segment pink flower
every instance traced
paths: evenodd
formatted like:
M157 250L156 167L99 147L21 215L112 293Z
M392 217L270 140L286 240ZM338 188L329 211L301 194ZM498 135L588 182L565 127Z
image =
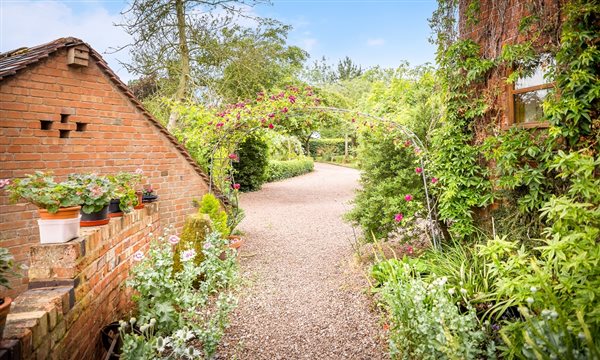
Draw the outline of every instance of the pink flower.
M294 104L296 100L296 97L292 95L291 94L288 98L291 104Z
M231 153L233 154L229 154L228 157L229 159L236 160L238 158L237 154Z
M224 126L224 123L222 122L220 122L216 124L216 127L220 128Z
M274 127L275 126L271 123L268 125L269 129L273 129Z
M236 190L239 190L241 186L239 183L236 183L231 186Z
M415 171L417 174L421 174L423 170L421 167L417 167L416 169L415 167Z
M168 241L171 245L175 245L179 243L180 239L177 235L171 235L168 240Z
M434 184L438 182L438 179L434 177L431 179L431 183Z
M273 113L269 113L268 116L270 118L274 118L275 116L275 114Z
M143 170L144 169L138 168L135 170L135 173L138 175L142 175L144 173Z
M412 195L408 194L406 195L404 196L406 197L404 197L406 201L412 201L413 199Z
M0 189L2 189L7 186L10 185L10 179L0 179Z
M406 142L405 140L404 147L410 147L411 145L411 144L410 140L407 140Z
M415 154L417 154L421 153L421 149L417 147L416 146L414 150Z
M211 248L212 248L212 244L209 242L205 242L203 246L204 249L207 250Z
M395 215L394 220L397 222L399 222L403 220L403 214L401 213L399 213Z
M134 253L133 258L134 261L138 261L138 262L143 260L144 258L144 253L140 250L138 250L138 251Z
M183 252L181 257L182 261L189 261L193 259L196 255L196 254L195 250L191 249Z
M281 110L283 113L287 113L288 112L288 108L286 107L285 107Z
M411 255L414 253L414 250L412 246L408 245L407 249L406 249L408 254Z

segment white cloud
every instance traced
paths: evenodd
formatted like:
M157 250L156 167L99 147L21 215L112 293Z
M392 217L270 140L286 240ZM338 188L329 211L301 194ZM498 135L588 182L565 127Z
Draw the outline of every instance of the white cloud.
M42 1L26 0L17 2L1 1L0 6L0 15L2 19L0 26L0 52L8 51L19 47L39 45L63 37L73 36L81 39L89 44L105 58L113 70L126 82L132 78L121 66L117 60L126 61L129 57L126 50L113 54L104 54L109 48L121 46L129 43L130 37L122 28L112 25L121 21L121 14L111 14L107 9L94 2L87 11L76 12L66 3L58 1Z
M382 38L376 38L372 39L368 39L367 41L367 45L372 47L375 46L381 46L385 44L385 40Z

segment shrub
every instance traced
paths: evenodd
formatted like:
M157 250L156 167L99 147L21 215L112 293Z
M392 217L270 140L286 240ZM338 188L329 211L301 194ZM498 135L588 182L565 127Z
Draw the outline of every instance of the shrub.
M354 200L355 207L346 215L347 219L362 227L366 239L371 239L371 233L378 239L387 239L399 225L404 226L409 224L414 215L418 215L423 206L424 197L422 177L414 172L417 165L413 147L404 145L400 131L377 128L362 133L358 152L361 171L360 183L362 187L358 192ZM403 214L403 220L399 222L395 220L395 214ZM405 195L411 195L411 201L405 201Z
M200 202L199 207L199 214L207 214L212 222L212 226L214 230L219 232L223 237L229 236L229 228L227 222L227 215L225 211L221 209L221 204L213 194L208 193L203 196Z
M265 180L265 175L268 163L268 146L266 142L259 134L253 133L248 136L240 143L238 151L239 161L233 163L234 175L236 180L240 185L240 191L255 191L260 189Z
M305 157L294 160L282 161L273 160L269 161L267 170L266 174L266 178L267 182L270 182L280 180L297 176L311 172L314 168L314 163L312 159Z
M466 310L462 313L449 294L453 291L447 285L447 279L443 277L427 282L420 277L414 266L407 262L400 263L396 261L396 266L388 267L387 279L380 290L381 298L390 320L390 352L393 358L400 359L465 359L494 358L494 342L487 343L485 334L482 330L473 308L467 305ZM377 268L381 271L381 265Z

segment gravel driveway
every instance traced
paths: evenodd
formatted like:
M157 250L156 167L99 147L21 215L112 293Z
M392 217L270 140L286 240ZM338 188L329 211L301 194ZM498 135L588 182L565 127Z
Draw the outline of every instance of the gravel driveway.
M242 247L241 266L245 284L240 294L240 304L231 317L231 326L223 339L217 359L386 359L382 327L378 322L379 316L370 310L371 304L365 290L369 287L360 268L354 261L351 243L354 239L352 228L340 218L347 210L360 174L356 170L332 165L315 164L315 172L303 176L265 185L261 191L243 194L241 204L247 215L240 228L245 234L246 243Z

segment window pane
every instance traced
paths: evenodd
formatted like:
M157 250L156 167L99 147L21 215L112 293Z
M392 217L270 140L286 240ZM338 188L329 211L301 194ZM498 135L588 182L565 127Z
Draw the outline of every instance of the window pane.
M545 84L549 81L543 77L548 73L551 63L553 63L553 60L550 56L546 55L540 59L540 63L538 65L534 70L533 74L529 76L520 78L515 82L515 89L521 89L534 86Z
M514 95L515 123L526 123L542 121L543 115L542 104L548 93L548 89L540 89L542 90L533 91Z

